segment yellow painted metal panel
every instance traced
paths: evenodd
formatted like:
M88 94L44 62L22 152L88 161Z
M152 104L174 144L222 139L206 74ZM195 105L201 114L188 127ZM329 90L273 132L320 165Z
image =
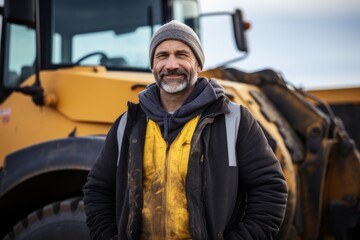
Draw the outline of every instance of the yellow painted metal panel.
M52 103L47 106L41 107L35 106L30 97L22 94L14 92L0 107L1 116L0 123L0 167L2 166L5 156L12 152L38 143L61 138L66 138L75 128L77 136L95 135L106 134L111 125L120 114L127 109L127 101L132 101L137 102L137 94L144 88L142 87L131 89L136 84L146 85L153 82L152 74L148 73L114 72L109 72L100 67L76 67L73 68L49 71L43 71L41 74L41 81L46 97L52 99ZM30 77L23 85L31 85L34 81L34 77Z

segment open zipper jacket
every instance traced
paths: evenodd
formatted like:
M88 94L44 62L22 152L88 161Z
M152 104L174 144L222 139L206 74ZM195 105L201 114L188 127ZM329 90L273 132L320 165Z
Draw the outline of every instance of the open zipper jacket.
M236 145L237 164L229 166L225 125L225 114L229 111L228 104L224 97L220 97L206 108L202 113L192 139L185 188L189 214L189 231L193 240L202 239L271 239L279 230L285 214L287 195L287 187L282 170L261 129L256 121L244 107L240 106L241 118ZM86 183L83 189L85 209L92 239L110 239L115 236L119 239L139 239L141 226L141 218L143 202L142 176L143 172L142 166L144 145L147 121L147 116L138 104L128 103L127 124L120 154L118 152L117 129L122 116L117 119L108 134L102 152L90 172ZM118 153L120 156L120 160L117 166Z

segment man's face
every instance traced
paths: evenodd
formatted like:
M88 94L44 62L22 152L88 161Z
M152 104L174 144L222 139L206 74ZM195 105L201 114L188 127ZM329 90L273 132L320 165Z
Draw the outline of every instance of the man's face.
M166 92L171 94L172 93L177 93L182 92L194 85L197 79L197 74L201 71L201 67L200 67L196 58L189 46L184 43L180 41L174 40L166 40L158 45L156 49L154 54L153 65L153 73L158 86Z

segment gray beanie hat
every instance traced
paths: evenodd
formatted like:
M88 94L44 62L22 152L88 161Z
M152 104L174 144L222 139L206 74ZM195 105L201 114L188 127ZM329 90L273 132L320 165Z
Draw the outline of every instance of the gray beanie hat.
M200 41L196 33L188 26L176 20L172 20L171 22L165 24L158 29L152 37L149 51L150 63L150 68L153 69L153 60L156 47L162 42L166 40L177 40L182 42L189 46L197 59L199 64L202 69L205 59L204 54L201 45Z

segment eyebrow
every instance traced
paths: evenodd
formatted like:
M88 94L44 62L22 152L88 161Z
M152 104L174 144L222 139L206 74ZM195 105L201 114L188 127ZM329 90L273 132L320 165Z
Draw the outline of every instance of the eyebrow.
M174 53L177 54L190 54L190 52L184 49L185 50L178 50Z
M155 56L164 55L164 54L167 55L170 53L167 51L160 51L156 53Z
M189 55L191 53L187 50L183 49L179 50L177 50L176 49L175 54L185 54ZM163 55L166 54L164 55L169 55L169 51L163 50L165 51L160 51L155 54L155 56Z

